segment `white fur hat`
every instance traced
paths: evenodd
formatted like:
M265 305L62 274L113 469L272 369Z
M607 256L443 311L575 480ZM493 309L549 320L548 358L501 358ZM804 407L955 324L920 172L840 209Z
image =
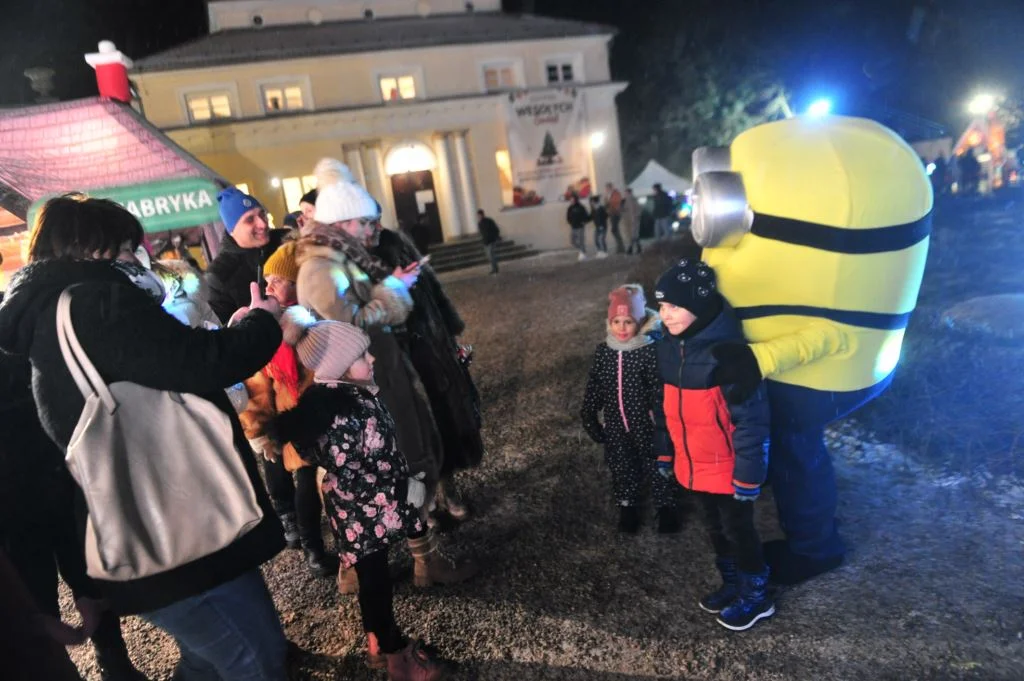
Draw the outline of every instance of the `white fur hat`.
M314 170L318 183L318 194L314 219L321 224L330 224L360 218L376 218L380 216L378 204L366 190L356 182L349 168L337 159L325 158L319 161Z

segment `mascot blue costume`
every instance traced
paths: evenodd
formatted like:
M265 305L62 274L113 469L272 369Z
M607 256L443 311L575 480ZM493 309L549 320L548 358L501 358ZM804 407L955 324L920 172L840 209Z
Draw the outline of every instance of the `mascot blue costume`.
M694 237L703 248L703 259L716 270L721 292L736 310L750 344L720 345L714 353L721 364L714 381L729 386L729 399L739 401L763 379L767 380L772 420L769 475L786 541L767 543L766 556L777 584L795 584L839 566L846 551L836 529L837 490L833 467L824 439L825 426L880 394L891 383L909 317L916 304L928 249L933 191L915 151L893 132L872 121L847 117L795 118L757 126L739 135L729 148L701 148L694 152Z

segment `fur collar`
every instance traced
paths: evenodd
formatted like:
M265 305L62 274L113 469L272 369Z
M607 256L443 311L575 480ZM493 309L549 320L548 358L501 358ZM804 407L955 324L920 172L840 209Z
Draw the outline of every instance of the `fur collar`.
M660 324L660 319L657 312L648 308L646 310L646 316L636 335L628 341L624 342L618 340L611 332L609 327L606 339L606 343L610 349L617 351L629 351L641 348L654 342L653 333L657 329Z

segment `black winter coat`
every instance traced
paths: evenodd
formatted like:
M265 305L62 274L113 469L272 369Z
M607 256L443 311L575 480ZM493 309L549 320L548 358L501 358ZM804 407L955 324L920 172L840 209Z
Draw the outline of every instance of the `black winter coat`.
M124 380L156 389L195 394L215 404L231 419L237 452L243 460L265 517L259 524L228 547L174 570L139 580L120 582L97 582L105 598L119 615L153 611L235 579L273 557L283 548L283 530L266 493L250 447L223 388L243 381L266 365L282 342L279 323L264 311L253 311L233 328L214 331L187 328L163 310L158 303L105 261L52 260L32 264L17 273L0 308L0 349L30 358L32 365L32 389L43 427L52 440L65 450L80 417L85 402L63 360L56 335L56 303L62 290L77 283L72 304L72 321L83 348L107 384ZM76 505L81 521L85 516L84 500L77 494Z
M500 230L496 222L491 217L485 217L478 221L478 230L481 236L482 244L489 245L500 241Z
M470 374L458 358L455 337L463 333L466 326L429 266L425 266L416 285L410 291L415 306L401 329L395 329L395 333L405 347L427 394L444 451L441 472L446 473L479 465L483 455L483 444L480 432L481 426L480 398ZM392 267L405 266L420 258L414 247L399 233L385 229L374 254Z
M590 215L587 210L582 204L576 203L570 205L567 210L566 219L572 229L576 229L583 228L590 220Z
M220 319L225 325L237 309L250 305L250 284L257 281L263 284L262 267L265 262L277 249L288 234L288 230L271 230L268 244L260 248L242 249L229 234L225 234L221 242L218 254L208 267L205 277L208 288L208 303Z
M658 387L657 355L654 342L632 349L614 349L607 342L597 345L588 379L581 415L583 426L587 433L595 442L602 443L613 440L625 433L636 432L645 433L649 439L653 426L652 411L659 406L656 399ZM599 422L598 414L603 412L603 425Z

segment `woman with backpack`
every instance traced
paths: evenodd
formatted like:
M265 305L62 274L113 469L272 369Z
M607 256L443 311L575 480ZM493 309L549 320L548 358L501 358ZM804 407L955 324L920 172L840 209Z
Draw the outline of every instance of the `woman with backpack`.
M282 339L274 302L263 300L256 290L251 306L233 316L233 327L214 331L187 328L160 308L165 291L156 276L139 266L134 254L143 238L142 226L130 213L111 201L67 195L48 201L39 215L30 247L30 264L15 276L0 309L0 349L29 358L32 365L34 397L44 431L68 454L69 469L77 482L66 501L74 505L86 564L105 602L119 615L136 614L174 637L181 650L180 674L222 679L282 681L286 678L286 640L258 567L283 549L283 530L261 483L250 448L224 389L254 374L271 359ZM145 418L139 402L123 398L127 394L143 396L147 406L160 405L159 417ZM204 439L168 430L188 425L207 433ZM183 526L182 517L203 519ZM161 479L151 471L178 475Z

